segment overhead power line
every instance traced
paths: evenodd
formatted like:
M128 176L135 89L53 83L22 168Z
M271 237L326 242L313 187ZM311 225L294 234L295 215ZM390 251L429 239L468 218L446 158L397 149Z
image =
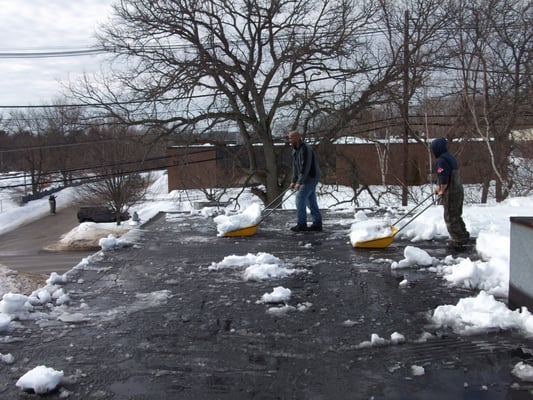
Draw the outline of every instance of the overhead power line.
M169 165L159 165L151 167L143 166L157 161L168 161L176 158L176 155L163 155L165 156L152 157L140 160L136 160L121 162L109 163L103 166L106 168L131 166L132 167L121 171L113 171L106 173L101 172L102 166L98 166L74 168L63 171L68 173L88 171L95 171L98 173L94 174L75 176L71 176L68 181L72 184L79 184L99 178L122 176L150 171L166 169ZM48 177L55 177L60 174L57 171L53 172L45 172L40 175L43 180L40 184L45 184L64 183L63 178L44 179ZM203 163L225 159L227 157L221 156L216 156L203 159L182 161L179 164L183 166ZM14 184L0 185L0 189L10 189L31 186L31 183L16 183ZM16 178L20 178L24 176L19 174L18 176L11 176L4 178L0 178L0 180L10 180ZM189 153L187 155L197 154L211 152L208 150L202 150Z
M171 154L124 161L116 161L104 163L67 168L61 171L61 173L68 174L77 173L81 171L93 171L105 168L124 167L133 165L135 166L148 164L160 161L169 161L181 157L197 156L203 154L212 155L213 148L203 149L193 150L181 155ZM7 181L22 178L27 175L28 171L24 172L20 172L1 177L0 176L0 181ZM202 159L191 161L185 161L181 160L178 164L175 163L172 165L185 164L183 165L199 163L216 160L212 158L207 159ZM50 176L55 176L59 174L58 170L52 171L42 171L39 175L43 178ZM130 168L122 172L126 173L137 172L145 170L145 168L136 169L134 168ZM22 185L17 185L13 186L0 186L0 189L12 187L17 187ZM169 167L166 163L165 165L156 167L155 169ZM218 159L222 159L226 157L218 157Z
M11 153L27 151L38 150L51 149L55 149L69 147L74 147L86 145L92 145L96 144L116 141L116 139L99 139L97 140L83 141L71 143L58 143L43 145L29 146L12 148L4 149L0 149L0 153Z
M109 53L109 51L103 48L95 48L93 49L69 50L54 51L50 51L14 52L0 52L0 59L25 58L33 58L31 59L40 58L67 57L75 57L100 54Z

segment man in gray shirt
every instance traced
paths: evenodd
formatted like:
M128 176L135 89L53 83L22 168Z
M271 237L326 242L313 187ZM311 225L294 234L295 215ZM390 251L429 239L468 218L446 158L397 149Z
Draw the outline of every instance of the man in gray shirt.
M290 188L298 191L296 195L297 224L290 229L296 232L307 231L322 231L322 219L316 196L316 187L320 178L320 170L313 151L311 147L302 141L299 132L295 130L289 133L289 142L293 149L292 153L293 165L293 173ZM312 225L308 227L306 207L309 207L312 220Z

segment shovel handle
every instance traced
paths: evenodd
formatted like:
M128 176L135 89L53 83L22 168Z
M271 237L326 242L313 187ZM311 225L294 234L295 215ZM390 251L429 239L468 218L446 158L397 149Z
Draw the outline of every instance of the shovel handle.
M289 187L288 187L285 189L276 197L269 203L265 206L265 209L267 209L274 205L289 189Z
M433 201L430 203L423 209L414 216L406 223L399 229L393 234L395 235L402 230L414 220L424 212L436 203ZM429 197L424 200L425 202Z
M431 194L421 201L414 207L405 214L398 220L394 223L392 224L395 225L397 224L410 215L418 208L422 205L430 198L434 195L433 194L432 192ZM433 203L434 202L430 203L433 204Z
M271 208L263 215L260 221L261 222L275 210L275 208ZM281 204L292 196L296 191L291 191L291 192L287 198L283 200ZM275 199L276 200L278 199L287 192L289 188L287 188L282 194ZM268 205L270 205L274 202L272 202Z

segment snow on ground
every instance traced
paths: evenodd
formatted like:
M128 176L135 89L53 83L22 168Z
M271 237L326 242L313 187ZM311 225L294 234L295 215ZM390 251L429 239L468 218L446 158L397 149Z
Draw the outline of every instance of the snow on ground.
M404 258L390 263L392 269L411 268L436 274L450 284L479 290L477 295L459 300L457 304L443 304L434 309L429 320L436 327L449 327L461 335L488 333L496 329L517 331L527 337L533 337L533 317L527 309L509 310L504 301L508 295L510 239L510 216L533 216L533 197L511 198L499 204L466 204L463 215L467 228L476 242L478 260L449 255L442 259L436 259L417 246L417 242L435 239L445 241L448 237L440 206L432 206L399 232L398 236L411 242L404 250ZM195 209L194 200L203 200L201 193L175 191L167 194L167 177L165 173L157 173L145 202L134 207L129 213L137 212L142 224L160 212L187 212L206 216L206 223L217 224L218 234L256 223L262 218L259 203L252 195L246 195L239 200L240 208L231 203L228 207ZM6 291L10 282L0 284L5 293L0 303L0 331L7 331L14 320L47 318L35 308L44 304L52 315L56 311L56 318L69 321L86 318L81 314L68 314L69 295L60 286L68 279L68 272L63 275L51 274L45 284L28 296ZM287 275L301 272L287 265L273 254L260 253L242 255L228 254L224 259L212 264L209 269L233 268L245 280L276 280ZM351 208L354 218L350 221L336 221L341 224L352 224L349 233L350 243L391 234L390 225L404 226L395 219L403 214L394 211L408 211L410 207L403 209L395 201L387 205L385 215L379 218L371 217L367 210ZM126 222L117 228L115 224L82 224L62 237L62 245L87 240L96 240L102 250L128 244L128 236L136 233L137 223ZM0 231L0 235L21 225L48 214L48 199L37 200L21 206L0 191ZM17 386L37 392L45 392L59 385L63 373L44 366L38 366L17 381ZM258 301L271 305L266 312L276 315L294 312L304 312L311 304L288 305L291 295L290 289L278 286L270 293L258 294ZM360 343L360 347L392 345L406 341L401 332L394 332L390 338L382 338L375 332L368 341ZM533 369L519 362L510 372L521 380L533 381ZM334 205L332 196L319 196L319 206L335 211L341 207ZM76 199L76 189L68 188L59 193L62 203ZM335 194L336 200L351 197L351 190L339 187ZM0 354L0 362L11 364L16 362L11 354ZM152 293L152 302L164 301L168 293ZM412 365L412 376L424 375L424 367ZM294 209L294 197L283 203L285 209ZM402 289L409 290L408 282L404 280L399 284ZM76 268L85 265L88 261L83 259Z

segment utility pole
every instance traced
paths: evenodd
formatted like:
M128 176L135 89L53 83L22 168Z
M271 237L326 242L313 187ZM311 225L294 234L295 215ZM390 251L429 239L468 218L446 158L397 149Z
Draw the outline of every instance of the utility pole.
M403 171L402 194L402 205L407 207L408 199L408 191L409 159L409 152L408 148L410 132L409 123L409 61L410 57L409 48L409 12L405 10L404 19L403 67L403 87L402 110L401 110L404 128L403 141Z

